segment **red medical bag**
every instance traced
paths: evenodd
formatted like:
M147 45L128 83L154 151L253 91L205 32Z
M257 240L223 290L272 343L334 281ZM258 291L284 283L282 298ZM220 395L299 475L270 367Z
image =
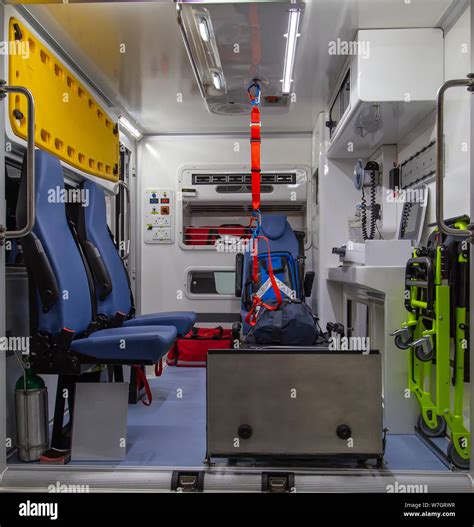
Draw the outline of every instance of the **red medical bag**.
M232 330L219 327L215 328L194 328L183 338L177 339L171 350L168 353L166 361L168 366L191 367L206 367L207 357L207 353L209 349L231 349L233 344L232 339Z
M185 245L214 245L219 236L216 228L206 226L202 227L195 227L191 226L185 228L184 241Z
M238 224L226 224L219 226L201 226L197 227L191 226L185 228L184 235L184 241L185 245L192 245L196 246L201 245L214 245L218 239L220 239L226 236L241 238L249 238L250 235L249 228Z

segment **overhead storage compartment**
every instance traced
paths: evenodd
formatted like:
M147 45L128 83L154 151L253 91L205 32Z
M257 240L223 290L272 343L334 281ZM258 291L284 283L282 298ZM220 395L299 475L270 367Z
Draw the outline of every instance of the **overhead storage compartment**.
M443 33L441 29L417 28L410 29L360 30L354 42L336 42L334 52L350 56L340 76L330 101L327 125L329 129L328 158L368 158L381 144L396 144L425 117L434 110L437 90L444 81L443 64Z
M14 52L9 55L8 66L9 84L23 86L32 92L35 102L36 123L35 142L38 147L54 155L75 168L98 177L114 181L118 180L119 144L118 128L114 120L70 70L59 60L53 52L22 23L17 18L11 17L9 21L9 41L19 43L15 49L25 51L21 53ZM25 97L17 94L9 98L9 121L13 134L25 141L27 137L27 102Z

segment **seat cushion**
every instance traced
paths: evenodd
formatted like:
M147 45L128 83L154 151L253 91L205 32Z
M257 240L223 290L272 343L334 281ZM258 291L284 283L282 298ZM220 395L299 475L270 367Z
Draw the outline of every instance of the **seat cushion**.
M156 363L160 358L168 352L177 336L177 329L173 326L148 326L111 328L98 331L85 338L74 340L71 345L71 350L98 361L118 361L127 363L148 364Z
M155 326L173 326L176 328L178 335L183 336L187 334L191 330L195 323L198 315L194 312L177 311L175 312L165 312L141 315L125 321L124 322L122 327L131 327L142 326L146 327L150 325Z

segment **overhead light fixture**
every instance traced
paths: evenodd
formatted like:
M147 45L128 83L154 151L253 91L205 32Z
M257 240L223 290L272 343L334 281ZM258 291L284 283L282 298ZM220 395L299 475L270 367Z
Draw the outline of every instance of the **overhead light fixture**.
M124 129L133 137L138 140L144 135L137 129L137 128L133 126L125 116L121 115L120 115L118 119L120 126Z
M300 17L300 10L291 10L289 15L288 30L284 36L287 40L286 45L284 66L282 84L282 93L287 94L291 92L292 75L293 71L297 40L300 35L298 32L299 21Z
M219 72L215 71L212 71L211 74L213 84L216 90L221 90L222 86L222 78Z
M206 18L202 16L201 15L198 19L198 23L199 31L201 37L204 42L208 42L210 39L210 31L208 22Z

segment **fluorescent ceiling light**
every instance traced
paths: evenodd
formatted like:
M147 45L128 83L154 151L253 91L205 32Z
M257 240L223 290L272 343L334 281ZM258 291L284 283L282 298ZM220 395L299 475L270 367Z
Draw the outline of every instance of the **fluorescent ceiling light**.
M200 18L199 16L198 22L199 32L201 37L204 42L208 42L210 39L210 34L209 25L206 19L206 18L201 16Z
M220 74L216 71L212 71L211 73L213 84L216 90L221 90L222 86L222 79Z
M120 115L118 119L120 126L126 130L129 134L137 140L141 138L143 134L135 127L129 122L127 118L122 115Z
M300 35L298 32L298 28L300 16L300 10L292 10L290 13L287 34L284 35L287 40L285 53L285 57L282 84L282 93L287 94L291 92L292 75L296 49L297 39Z

